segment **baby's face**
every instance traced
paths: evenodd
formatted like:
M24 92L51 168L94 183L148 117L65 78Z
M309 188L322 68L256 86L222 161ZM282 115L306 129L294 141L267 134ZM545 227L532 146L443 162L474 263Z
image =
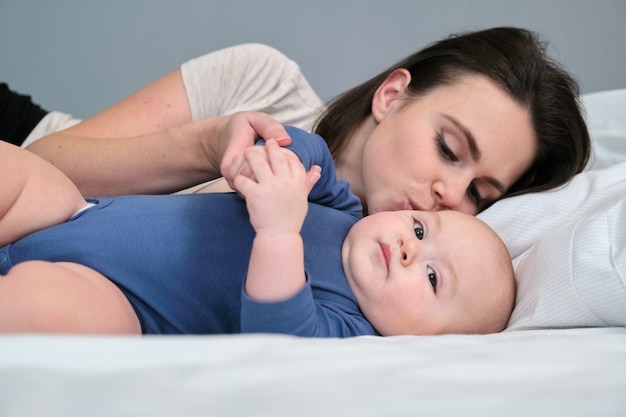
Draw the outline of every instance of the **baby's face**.
M512 310L515 292L514 276L508 252L499 237L485 224L473 216L454 211L427 212L415 211L379 212L364 218L351 229L342 247L342 258L346 276L363 312L378 332L385 336L403 334L476 333L496 332L503 329Z

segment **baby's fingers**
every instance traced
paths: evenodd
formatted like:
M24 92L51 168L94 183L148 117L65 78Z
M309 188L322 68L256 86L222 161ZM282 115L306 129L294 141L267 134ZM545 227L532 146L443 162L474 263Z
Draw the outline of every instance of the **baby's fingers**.
M242 175L237 175L233 181L235 188L242 198L247 199L258 184L252 179Z
M304 167L301 161L292 151L279 147L275 141L268 141L266 148L269 160L272 170L276 176L285 177L301 178L304 179L305 173Z
M250 171L246 176L251 177L255 177L258 181L262 181L274 175L273 170L270 164L269 156L265 147L257 146L252 148L247 149L244 154L247 167Z
M309 194L317 182L321 177L321 167L317 165L313 165L310 170L306 173L306 183Z

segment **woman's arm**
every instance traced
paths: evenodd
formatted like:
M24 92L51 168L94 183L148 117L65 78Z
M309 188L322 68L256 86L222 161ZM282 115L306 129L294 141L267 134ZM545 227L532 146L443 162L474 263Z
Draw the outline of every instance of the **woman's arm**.
M54 164L76 184L85 196L173 192L221 176L219 168L227 142L242 143L228 148L232 151L225 158L242 148L250 146L258 135L279 138L288 137L281 125L268 116L257 113L246 113L192 122L182 79L177 69L95 116L65 130L54 133L30 145L28 149Z
M274 117L282 123L311 127L323 104L303 77L296 63L277 51L264 45L244 44L210 53L192 60L102 112L66 130L52 134L30 145L28 149L40 155L64 171L79 187L85 195L141 193L164 193L179 190L220 176L218 161L227 161L239 150L251 145L255 136L279 139L288 137ZM234 141L241 144L233 146L226 155L210 153L216 149L223 151L223 142L217 143L211 135L225 123L213 121L213 117L237 113L243 111L268 112L273 118L257 116L244 124L230 123L230 136L224 135L218 140Z
M176 126L186 126L191 120L189 107L179 69L173 71L98 114L68 129L54 133L33 143L27 148L52 163L68 175L85 195L121 194L128 193L165 191L186 180L169 178L166 172L177 172L183 165L189 172L180 175L190 179L199 177L200 163L191 159L197 155L198 142L184 132L167 130ZM185 129L193 130L191 125ZM186 149L191 151L182 153Z

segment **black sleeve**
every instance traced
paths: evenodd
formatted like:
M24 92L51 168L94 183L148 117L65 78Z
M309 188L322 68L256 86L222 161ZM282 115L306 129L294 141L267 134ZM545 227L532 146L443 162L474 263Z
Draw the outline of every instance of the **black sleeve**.
M48 112L32 101L31 96L19 94L11 90L6 83L0 83L0 139L11 143L20 146L35 127Z

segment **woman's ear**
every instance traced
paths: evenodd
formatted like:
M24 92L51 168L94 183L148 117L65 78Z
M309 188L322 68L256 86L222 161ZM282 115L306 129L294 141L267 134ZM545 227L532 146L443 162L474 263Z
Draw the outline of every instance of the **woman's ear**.
M376 123L380 123L395 106L392 105L398 98L406 98L405 90L411 80L411 75L409 71L403 68L398 68L400 69L393 70L379 86L375 92L372 101L372 115Z

